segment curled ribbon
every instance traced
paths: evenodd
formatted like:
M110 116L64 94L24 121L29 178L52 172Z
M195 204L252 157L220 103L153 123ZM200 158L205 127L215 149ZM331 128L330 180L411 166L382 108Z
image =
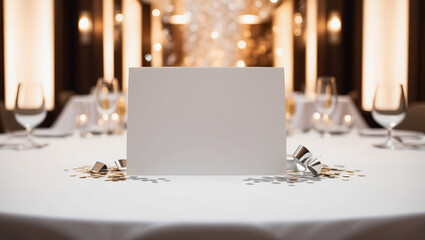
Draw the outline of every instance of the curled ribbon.
M314 176L318 176L321 172L323 166L321 162L317 159L319 158L313 158L313 156L311 152L304 146L303 145L299 145L295 151L292 156L292 159L288 159L288 164L289 168L293 168L293 170L298 171L310 171Z

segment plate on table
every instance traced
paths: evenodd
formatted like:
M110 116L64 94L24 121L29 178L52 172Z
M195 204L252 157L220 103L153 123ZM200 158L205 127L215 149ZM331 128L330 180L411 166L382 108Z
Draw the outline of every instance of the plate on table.
M386 129L378 128L366 128L360 130L359 133L360 136L379 137L384 137L388 135L388 131ZM393 136L397 137L408 138L421 138L425 135L421 132L414 131L408 130L400 130L396 129L394 130L393 131Z
M34 129L33 132L33 136L40 137L65 137L70 136L74 133L72 131L66 130L54 129L44 128L40 128L38 129ZM18 131L14 131L12 134L13 137L22 137L26 136L26 132L22 130Z

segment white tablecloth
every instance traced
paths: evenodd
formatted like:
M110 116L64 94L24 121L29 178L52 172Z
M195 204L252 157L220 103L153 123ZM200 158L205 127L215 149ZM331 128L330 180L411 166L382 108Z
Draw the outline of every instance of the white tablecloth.
M82 179L68 176L74 173L72 168L85 165L93 165L97 160L112 165L114 160L126 157L126 136L95 137L84 139L75 136L59 139L43 139L51 144L46 148L26 151L0 150L0 239L58 239L189 239L187 233L200 239L405 239L425 239L425 152L417 150L403 150L397 151L373 148L371 144L384 139L360 137L355 133L322 139L315 133L289 136L287 146L290 153L300 144L305 145L326 164L342 164L348 169L360 169L367 177L352 176L348 182L340 179L324 179L313 184L299 183L294 185L262 183L254 185L245 185L244 176L165 176L171 181L156 184L134 180L111 182L90 178ZM0 141L6 136L0 136Z
M312 127L313 114L317 111L315 105L314 99L303 94L294 94L294 97L296 105L296 111L294 115L291 120L291 128L296 129L303 129L301 130L311 129ZM345 115L351 115L353 122L353 126L360 129L369 127L368 126L364 119L352 100L349 96L339 95L337 105L331 117L332 121L334 125L341 125Z

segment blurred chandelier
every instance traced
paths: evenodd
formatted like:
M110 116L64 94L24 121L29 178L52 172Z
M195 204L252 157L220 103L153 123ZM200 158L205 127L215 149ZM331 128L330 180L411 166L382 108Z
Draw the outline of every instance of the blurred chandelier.
M239 59L239 52L241 48L245 48L245 42L240 40L243 38L243 31L246 25L259 24L270 20L274 8L280 4L282 0L219 0L215 1L203 0L164 0L162 1L151 1L154 6L158 8L164 26L163 30L165 65L175 65L179 56L182 66L245 66L244 60ZM172 30L178 28L181 49L176 48L176 40Z

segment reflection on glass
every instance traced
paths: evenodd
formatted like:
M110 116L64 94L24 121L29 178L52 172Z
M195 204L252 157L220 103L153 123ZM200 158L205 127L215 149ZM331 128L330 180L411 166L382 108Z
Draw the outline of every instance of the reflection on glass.
M322 119L323 127L322 136L328 136L328 128L331 123L330 117L334 110L337 104L337 97L336 82L334 77L319 77L316 82L316 86L315 105L318 112L322 115Z
M96 108L99 113L102 117L104 121L103 127L104 133L107 133L109 129L109 124L110 115L116 110L118 95L118 84L117 79L107 80L103 78L99 78L97 83L95 92L96 100Z
M27 139L26 139L25 143L17 148L21 149L40 148L45 146L48 144L38 144L33 140L32 131L35 127L42 123L46 116L45 103L44 95L42 85L40 82L33 82L29 81L27 82L19 83L17 90L14 113L16 119L18 123L22 125L26 130Z
M388 137L386 142L379 144L375 144L374 146L383 148L398 149L402 148L403 144L397 140L392 137L392 132L393 128L397 125L404 119L406 111L407 106L404 93L403 86L400 84L384 83L377 86L373 103L372 117L373 117L375 121L388 130Z

